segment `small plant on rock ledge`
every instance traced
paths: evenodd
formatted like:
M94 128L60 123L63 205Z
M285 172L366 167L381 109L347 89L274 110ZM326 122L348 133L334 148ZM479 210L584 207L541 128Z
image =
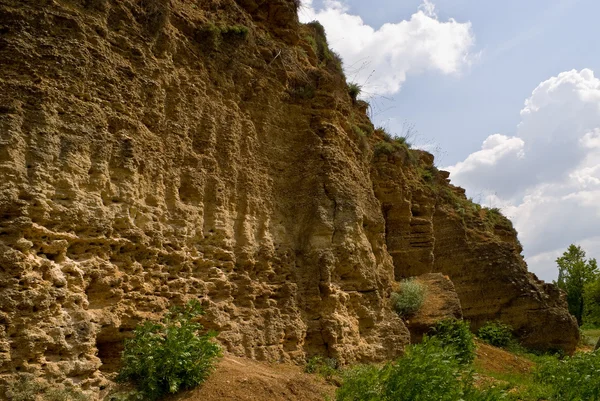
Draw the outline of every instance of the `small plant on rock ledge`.
M348 93L350 96L353 102L356 102L358 97L362 91L362 87L359 85L355 83L349 83L348 86Z
M391 295L391 299L394 310L401 316L408 316L417 312L422 306L425 300L426 290L424 285L413 279L408 279L401 282L399 286L399 292L393 292Z

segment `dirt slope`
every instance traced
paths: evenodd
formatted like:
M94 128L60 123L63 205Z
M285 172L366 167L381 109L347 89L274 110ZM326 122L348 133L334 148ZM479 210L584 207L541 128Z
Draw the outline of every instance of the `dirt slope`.
M165 401L262 401L322 401L329 397L333 399L336 387L326 383L324 379L318 375L304 373L300 367L292 365L262 363L242 358L227 356L222 360L217 369L200 389L184 393L175 397L169 398Z

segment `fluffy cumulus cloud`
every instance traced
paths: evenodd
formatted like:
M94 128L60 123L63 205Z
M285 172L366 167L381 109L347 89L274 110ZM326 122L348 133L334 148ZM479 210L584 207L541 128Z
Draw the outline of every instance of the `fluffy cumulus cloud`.
M490 136L484 141L482 149L468 156L465 160L447 168L454 183L465 187L470 194L487 193L484 203L502 207L505 214L512 218L518 231L531 269L544 279L549 280L556 278L555 259L573 242L583 246L591 257L600 257L600 81L590 69L564 72L541 83L525 102L516 136L512 137L496 134Z
M360 16L352 15L341 0L325 0L322 7L314 7L312 0L304 0L299 15L302 23L317 20L325 27L330 46L342 56L346 73L351 80L363 86L364 92L369 94L386 95L398 92L408 75L430 70L438 71L443 74L458 74L469 65L472 56L470 52L475 42L470 22L460 23L452 19L441 21L437 17L434 4L426 0L410 18L396 23L387 23L377 29L365 24Z

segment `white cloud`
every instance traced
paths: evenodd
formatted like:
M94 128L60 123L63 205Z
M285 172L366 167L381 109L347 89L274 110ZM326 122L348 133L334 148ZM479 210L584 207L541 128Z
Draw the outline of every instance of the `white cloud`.
M429 70L435 70L445 74L458 74L469 64L472 57L470 51L474 44L474 39L470 22L460 23L453 19L443 22L438 19L434 5L431 1L426 0L409 19L395 23L387 23L377 29L365 24L360 16L350 14L348 8L340 0L325 0L323 8L314 8L312 0L305 0L299 14L301 21L306 22L317 20L325 27L330 45L342 57L348 78L362 85L365 93L384 95L398 92L409 74L416 74Z
M511 138L497 134L488 137L480 150L470 155L462 162L448 168L454 183L465 187L470 194L480 191L493 191L506 214L511 217L519 233L531 270L547 280L556 277L555 258L565 250L571 242L596 247L587 249L590 256L599 257L600 231L600 82L589 69L564 72L541 83L527 100L521 114L521 121L517 128L517 136Z

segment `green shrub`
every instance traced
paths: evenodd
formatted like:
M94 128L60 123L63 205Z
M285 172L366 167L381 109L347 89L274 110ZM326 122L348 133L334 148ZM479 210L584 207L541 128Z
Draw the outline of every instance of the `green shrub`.
M368 135L360 127L356 125L352 125L352 129L355 134L359 137L365 137Z
M385 154L389 155L397 151L397 150L392 144L387 142L382 141L377 143L374 146L374 154L377 155L381 154Z
M332 378L337 372L339 365L338 361L334 358L324 358L321 356L314 356L309 359L305 367L305 373L314 373L319 374L328 380Z
M385 399L392 400L440 400L455 401L461 399L464 394L464 387L469 384L461 379L461 369L458 362L454 357L454 352L449 347L444 347L438 339L432 338L426 338L422 344L410 347L405 357L398 360L395 364L388 366L384 372L385 381L382 391Z
M395 136L393 139L394 143L397 145L403 146L409 149L410 149L412 145L409 141L408 143L408 138L403 136Z
M356 102L358 97L362 91L362 87L359 85L355 83L349 83L348 86L348 93L350 96L353 102Z
M413 314L421 308L425 300L426 292L424 285L417 281L412 279L408 279L401 282L400 283L399 293L393 292L391 295L391 299L394 310L401 316L405 316Z
M146 322L135 329L133 338L126 340L122 358L122 368L118 376L118 381L132 381L147 399L154 400L168 393L175 393L181 390L196 387L204 381L214 368L215 358L220 355L220 348L210 340L216 334L210 333L201 335L202 325L193 321L198 316L203 313L200 303L196 301L192 301L183 307L173 307L160 322Z
M382 137L383 141L390 143L393 142L393 138L391 134L388 133L386 129L382 127L379 127L374 130Z
M539 364L535 377L537 381L549 386L551 394L550 400L555 401L600 401L600 351L585 353L578 353L571 357L567 357L562 360L554 358L548 358L543 362Z
M244 39L248 36L249 32L249 30L246 26L240 25L234 25L230 26L220 27L221 35L224 35L222 36L238 37L242 39Z
M512 329L509 325L504 324L500 322L488 322L478 330L478 337L484 341L494 346L499 347L506 347L513 340Z
M381 369L371 366L359 366L343 374L343 383L336 393L336 401L393 401L397 400L408 401L495 401L503 399L502 391L495 389L486 389L480 390L474 387L472 372L457 360L453 349L445 346L437 338L425 338L422 344L408 346L405 356L392 363L386 365Z
M469 364L475 359L475 350L474 335L471 333L468 322L452 318L451 318L438 321L430 333L445 347L451 349L458 361L464 364Z

